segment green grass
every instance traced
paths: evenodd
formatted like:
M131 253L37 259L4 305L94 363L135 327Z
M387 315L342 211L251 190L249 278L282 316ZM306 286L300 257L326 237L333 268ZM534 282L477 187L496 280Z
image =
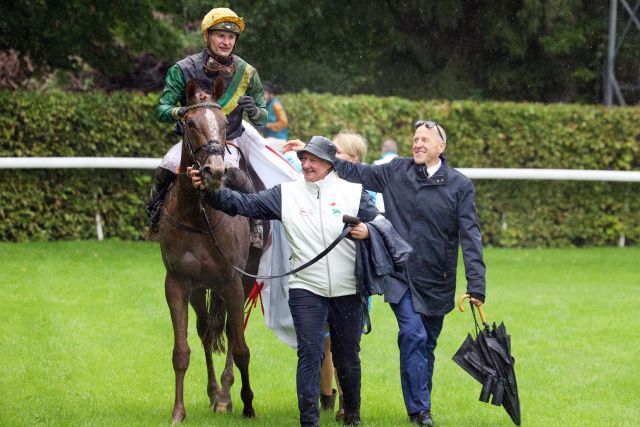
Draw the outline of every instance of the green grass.
M142 242L101 241L11 244L0 242L0 396L0 425L167 425L173 403L172 330L163 290L163 269L157 244ZM504 321L511 336L525 425L637 425L640 414L640 312L640 248L620 248L517 250L487 249L486 258L488 269L488 296L486 310L490 320ZM258 419L250 421L240 419L239 374L233 390L235 410L233 414L211 414L205 390L205 365L193 320L190 324L191 365L186 378L185 401L188 415L185 425L296 426L298 418L295 390L296 353L274 337L257 313L252 315L247 337L252 353L251 374ZM438 347L433 398L433 413L437 426L512 426L504 409L478 402L480 386L450 359L472 326L471 314L454 312L447 316ZM380 298L375 298L372 311L373 332L362 341L363 385L362 417L367 426L407 425L398 374L397 326L391 310ZM322 425L335 425L331 416L323 415Z

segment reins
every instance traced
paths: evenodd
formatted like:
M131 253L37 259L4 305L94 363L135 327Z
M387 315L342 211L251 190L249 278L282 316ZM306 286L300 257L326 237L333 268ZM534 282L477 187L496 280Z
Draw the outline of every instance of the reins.
M345 227L339 236L326 248L312 259L294 269L282 274L266 276L256 275L251 274L237 267L230 261L222 250L215 236L213 227L212 228L206 211L200 201L200 209L207 224L209 231L211 237L219 251L227 263L236 271L246 276L262 280L279 278L291 275L303 270L312 265L328 254L336 246L351 232L352 228L361 221L357 218L347 215L343 215L343 222L345 223Z

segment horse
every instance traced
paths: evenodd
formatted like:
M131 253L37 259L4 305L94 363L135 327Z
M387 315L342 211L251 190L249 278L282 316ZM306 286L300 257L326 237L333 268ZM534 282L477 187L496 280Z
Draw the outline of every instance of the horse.
M244 336L244 302L249 284L253 284L252 280L242 279L234 266L256 274L261 251L250 247L249 219L241 216L231 217L202 203L202 193L194 188L186 171L188 166L197 165L208 188L215 188L243 176L246 178L236 186L245 191L252 191L251 179L235 168L225 170L224 157L226 146L226 117L217 102L224 90L222 79L216 79L210 92L199 90L194 80L187 83L185 90L187 110L182 120L184 130L181 159L177 179L169 191L160 220L157 239L160 244L163 262L166 270L165 293L174 331L173 364L175 375L175 398L172 414L172 423L182 422L186 416L183 396L184 378L189 365L190 351L187 338L188 304L192 306L196 314L197 331L204 348L207 370L207 393L214 412L232 411L230 389L234 381L233 362L239 368L242 382L241 397L244 405L242 416L251 418L255 416L249 373L250 352ZM227 360L218 385L211 353L225 351L223 331L227 337Z

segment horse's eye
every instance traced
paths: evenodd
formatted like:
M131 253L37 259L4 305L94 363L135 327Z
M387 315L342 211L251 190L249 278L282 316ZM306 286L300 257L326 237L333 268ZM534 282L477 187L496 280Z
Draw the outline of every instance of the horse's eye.
M186 125L190 128L192 128L196 125L195 124L194 120L190 119L186 121Z

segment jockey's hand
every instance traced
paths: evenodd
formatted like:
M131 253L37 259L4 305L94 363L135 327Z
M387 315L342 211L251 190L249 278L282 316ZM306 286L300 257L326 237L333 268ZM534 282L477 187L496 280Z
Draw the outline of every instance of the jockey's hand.
M258 111L255 100L251 96L245 95L239 98L237 103L238 107L247 112L248 116L251 118L256 116Z
M368 228L365 223L361 222L360 223L353 227L350 233L351 237L352 237L357 240L361 240L365 239L369 237L369 233Z
M302 149L303 149L306 144L302 141L298 139L294 139L296 140L291 140L284 144L282 152L285 153L289 151L298 151Z
M205 185L200 176L200 171L191 167L187 167L187 175L191 178L192 182L192 184L195 188L199 190L203 190L205 189Z

